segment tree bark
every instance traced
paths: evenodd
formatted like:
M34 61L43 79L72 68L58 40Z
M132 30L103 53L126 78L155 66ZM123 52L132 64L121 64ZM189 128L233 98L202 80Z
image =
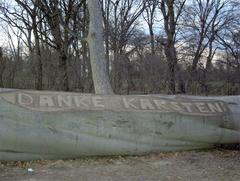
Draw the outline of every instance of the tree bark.
M161 11L163 15L164 19L164 27L167 37L166 42L164 42L165 47L165 51L168 67L168 71L167 69L168 75L168 79L167 84L168 90L168 94L175 94L175 70L177 62L177 58L175 44L176 27L177 23L175 19L174 5L174 1L168 0L166 0L161 2Z
M155 55L155 42L154 35L153 26L151 26L153 25L149 26L150 37L151 41L151 51L152 55Z
M102 95L39 91L18 90L8 89L0 89L0 111L1 115L0 124L0 160L18 160L51 159L76 158L83 156L118 155L134 155L145 154L154 152L179 151L204 148L212 148L217 144L240 144L240 96L210 97L184 96L148 95L137 96L131 95Z
M42 90L43 88L43 70L42 59L40 47L39 36L37 30L37 23L35 18L37 17L33 17L33 30L35 41L35 52L37 59L37 80L36 89L38 90Z
M103 35L103 19L100 7L100 5L99 1L93 0L88 0L88 7L90 19L89 26L89 30L87 39L89 47L90 53L90 58L92 71L92 75L94 84L95 92L97 94L113 94L108 75L107 76L106 65L106 57L104 52Z
M67 51L63 50L59 50L60 55L59 56L59 63L58 67L59 71L59 82L58 89L61 90L65 91L69 91L69 82L68 78L67 63L68 58L67 53ZM63 47L62 49L64 49Z
M165 47L165 52L167 60L168 69L167 70L168 78L168 82L167 86L168 90L168 94L175 94L175 84L176 86L175 72L177 61L176 55L176 51L174 46L174 42L172 42L170 41Z
M0 47L0 88L3 88L4 87L3 82L3 75L5 68L5 62L3 56L2 47Z

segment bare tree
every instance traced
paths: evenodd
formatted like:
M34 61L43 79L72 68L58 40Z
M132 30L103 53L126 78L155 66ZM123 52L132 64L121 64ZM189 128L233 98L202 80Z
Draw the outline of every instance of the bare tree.
M177 61L177 56L175 44L176 42L176 30L178 21L181 14L183 10L186 0L181 0L177 1L173 0L162 0L160 3L160 9L162 13L164 22L164 28L166 35L166 41L164 42L166 58L167 58L168 68L167 73L168 71L168 93L171 94L175 94L175 72Z
M153 56L155 53L155 43L154 26L153 28L156 18L156 12L158 5L158 0L151 0L146 2L145 13L143 13L143 17L146 22L147 23L150 35L151 52Z
M224 47L228 55L232 55L230 56L234 59L233 63L233 66L238 67L240 70L240 33L239 28L240 30L240 25L239 18L240 14L239 10L240 6L240 2L236 1L231 1L231 7L232 8L228 7L227 17L231 20L228 21L224 27L223 31L219 32L217 35L218 44L219 43Z
M71 29L71 22L72 18L76 12L77 13L82 4L83 3L76 0L63 1L65 0L51 0L53 1L44 0L42 1L37 1L40 8L42 12L43 12L46 19L51 32L52 37L53 35L53 40L54 46L57 51L59 54L59 63L58 67L59 71L58 82L58 89L68 91L69 89L68 63L68 52L70 45L72 42L74 38L69 32L68 29Z
M15 0L27 13L26 17L27 16L30 17L31 20L28 25L26 21L25 20L25 24L33 31L35 44L34 49L35 54L37 58L37 82L36 89L38 90L42 90L43 88L43 67L41 54L40 43L40 37L38 31L38 24L40 23L41 19L39 21L39 9L36 0L26 1L23 2L19 0Z
M21 33L23 38L22 39L22 40L26 47L27 46L30 52L34 51L33 50L33 43L31 39L32 37L32 32L31 21L25 9L20 6L17 6L12 3L12 2L10 3L6 1L3 1L0 5L1 16L0 17L1 20L6 23L13 28L17 28Z
M136 28L138 19L144 10L146 1L132 0L102 0L102 9L104 17L105 31L105 39L106 45L107 61L110 49L113 57L111 68L112 83L115 91L116 91L120 88L119 86L121 83L121 78L122 70L120 64L123 64L119 61L126 60L124 61L128 62L128 57L126 56L127 52L127 47L130 39L135 33Z
M196 47L194 51L191 68L192 76L196 70L202 55L208 46L210 48L207 65L208 67L210 64L210 60L214 52L213 47L213 43L215 39L217 34L226 22L223 19L223 14L225 15L223 9L225 5L225 0L196 0L190 5L186 9L186 13L183 19L185 28L184 31L186 31L185 37L188 42L194 41Z
M187 50L191 57L189 69L190 77L189 75L188 87L189 91L194 92L193 87L196 87L199 82L206 95L207 93L207 86L206 82L207 80L208 74L212 67L212 61L219 47L217 43L218 38L217 37L229 25L231 18L232 14L231 9L229 6L229 1L223 0L196 0L186 5L184 13L181 20L181 23L183 27L181 30L181 34L183 38L183 42L185 42L185 46ZM198 65L201 65L202 64L203 75L202 78L198 72Z

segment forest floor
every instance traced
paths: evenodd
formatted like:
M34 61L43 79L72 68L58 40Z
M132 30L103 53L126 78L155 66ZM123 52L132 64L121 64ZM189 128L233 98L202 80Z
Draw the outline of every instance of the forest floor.
M240 180L240 150L233 150L213 149L215 150L201 151L193 151L183 152L167 153L153 154L142 156L110 157L106 157L82 158L74 160L41 161L25 162L0 162L0 181L82 181L131 181L193 181L235 181Z

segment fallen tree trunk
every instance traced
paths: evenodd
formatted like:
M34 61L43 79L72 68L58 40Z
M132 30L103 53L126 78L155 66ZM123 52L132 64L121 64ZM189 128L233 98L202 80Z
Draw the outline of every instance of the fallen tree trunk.
M115 95L99 95L57 92L18 90L14 90L0 89L0 160L26 160L41 159L74 158L81 156L102 155L135 155L153 152L186 150L206 148L210 148L217 144L225 144L240 143L240 96L224 97L204 97L182 96L150 95L129 95L125 96Z

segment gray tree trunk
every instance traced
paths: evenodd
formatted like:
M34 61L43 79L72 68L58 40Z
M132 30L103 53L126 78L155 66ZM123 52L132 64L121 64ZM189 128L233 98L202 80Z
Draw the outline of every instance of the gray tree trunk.
M38 90L42 90L43 88L43 68L42 57L40 47L40 41L39 41L40 39L38 34L36 18L34 16L33 19L33 31L35 39L35 52L37 59L37 78L36 89Z
M103 40L103 20L102 13L100 8L100 4L98 0L88 0L88 5L90 20L89 27L89 31L87 39L89 47L90 53L90 57L92 72L93 79L95 91L96 94L113 94L108 75L106 69L106 59Z
M14 90L0 89L0 160L18 160L51 159L76 158L81 156L102 155L136 155L157 152L187 150L205 148L211 148L218 144L229 144L240 143L240 96L222 97L175 96L159 95L105 95L83 94L64 92L30 91L26 90Z

